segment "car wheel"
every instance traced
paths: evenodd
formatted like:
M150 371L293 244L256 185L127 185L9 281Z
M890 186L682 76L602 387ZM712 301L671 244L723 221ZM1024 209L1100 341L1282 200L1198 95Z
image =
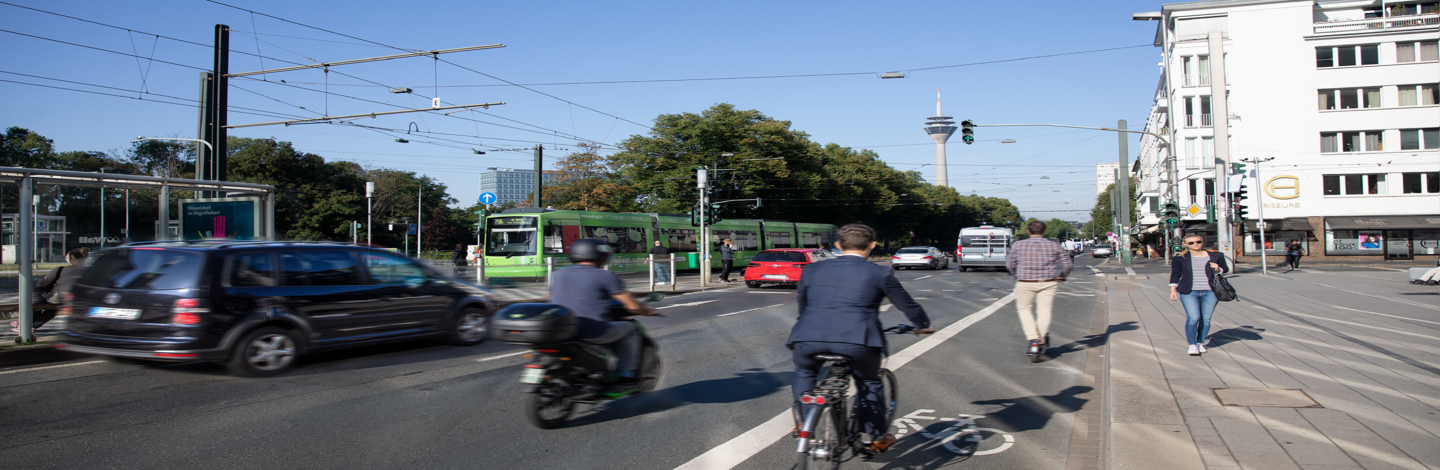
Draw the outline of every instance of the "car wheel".
M257 329L245 335L233 348L227 366L233 374L249 377L266 377L282 373L293 365L297 356L297 340L294 332L282 328L270 326Z
M761 283L756 281L746 281L746 286L749 288L759 288L761 287Z
M452 322L445 339L445 343L458 346L470 346L482 343L488 338L490 318L483 309L473 308L466 308L460 312Z

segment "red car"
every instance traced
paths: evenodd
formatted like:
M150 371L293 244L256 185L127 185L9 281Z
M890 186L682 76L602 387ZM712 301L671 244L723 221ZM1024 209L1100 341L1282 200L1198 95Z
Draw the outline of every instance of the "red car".
M762 251L753 257L745 271L744 278L747 286L751 288L758 288L765 284L794 284L800 280L803 267L808 264L835 258L834 254L822 249L806 248L783 248Z

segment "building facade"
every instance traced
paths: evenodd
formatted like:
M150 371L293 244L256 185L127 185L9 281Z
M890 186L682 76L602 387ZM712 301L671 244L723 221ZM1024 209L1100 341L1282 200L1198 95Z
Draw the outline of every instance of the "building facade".
M1144 14L1160 21L1155 38L1163 70L1145 129L1166 136L1166 143L1150 135L1143 138L1135 172L1139 210L1153 213L1165 199L1175 198L1185 215L1185 232L1201 234L1213 241L1218 227L1206 221L1206 209L1226 210L1224 166L1215 149L1215 135L1227 129L1230 162L1259 159L1243 167L1249 223L1233 226L1239 256L1284 255L1284 242L1298 239L1313 256L1377 260L1435 260L1440 253L1440 56L1440 2L1365 0L1211 0L1163 5L1161 12ZM1228 116L1212 115L1212 80L1225 80ZM1218 28L1222 33L1223 52L1212 51L1206 36ZM1220 56L1227 77L1211 77L1210 63ZM1141 232L1156 232L1157 217L1141 217ZM1257 221L1263 213L1266 233L1262 241Z
M1116 175L1119 170L1119 162L1114 163L1100 164L1096 165L1097 196L1102 193L1112 184L1116 183Z
M497 196L495 204L503 204L509 202L519 203L527 199L533 191L534 184L533 180L534 170L503 168L488 168L479 175L479 183L480 193L492 192ZM549 182L552 176L551 172L542 172L542 178L545 183Z

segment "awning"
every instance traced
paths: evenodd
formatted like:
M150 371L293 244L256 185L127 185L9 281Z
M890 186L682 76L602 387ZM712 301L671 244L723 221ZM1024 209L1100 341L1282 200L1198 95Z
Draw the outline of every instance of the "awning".
M1187 233L1192 232L1216 232L1216 224L1212 223L1193 223L1183 227L1182 231Z
M1357 216L1343 217L1325 217L1325 223L1329 230L1393 229L1440 229L1440 215L1423 215L1421 216L1396 216L1374 217Z
M1309 219L1305 217L1295 217L1297 218L1274 219L1265 219L1265 232L1292 231L1314 231L1313 226L1309 223ZM1245 232L1250 233L1258 232L1257 221L1245 221Z

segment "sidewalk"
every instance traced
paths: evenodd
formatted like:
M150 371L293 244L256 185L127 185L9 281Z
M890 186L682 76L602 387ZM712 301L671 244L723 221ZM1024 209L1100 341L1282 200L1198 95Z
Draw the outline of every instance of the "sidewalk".
M1182 331L1186 319L1181 304L1168 300L1168 275L1156 273L1152 266L1133 277L1108 275L1110 428L1107 461L1115 469L1440 469L1440 327L1440 289L1403 283L1403 278L1376 273L1297 272L1268 276L1243 272L1230 280L1242 297L1239 302L1220 302L1214 314L1208 353L1201 357L1187 356Z

